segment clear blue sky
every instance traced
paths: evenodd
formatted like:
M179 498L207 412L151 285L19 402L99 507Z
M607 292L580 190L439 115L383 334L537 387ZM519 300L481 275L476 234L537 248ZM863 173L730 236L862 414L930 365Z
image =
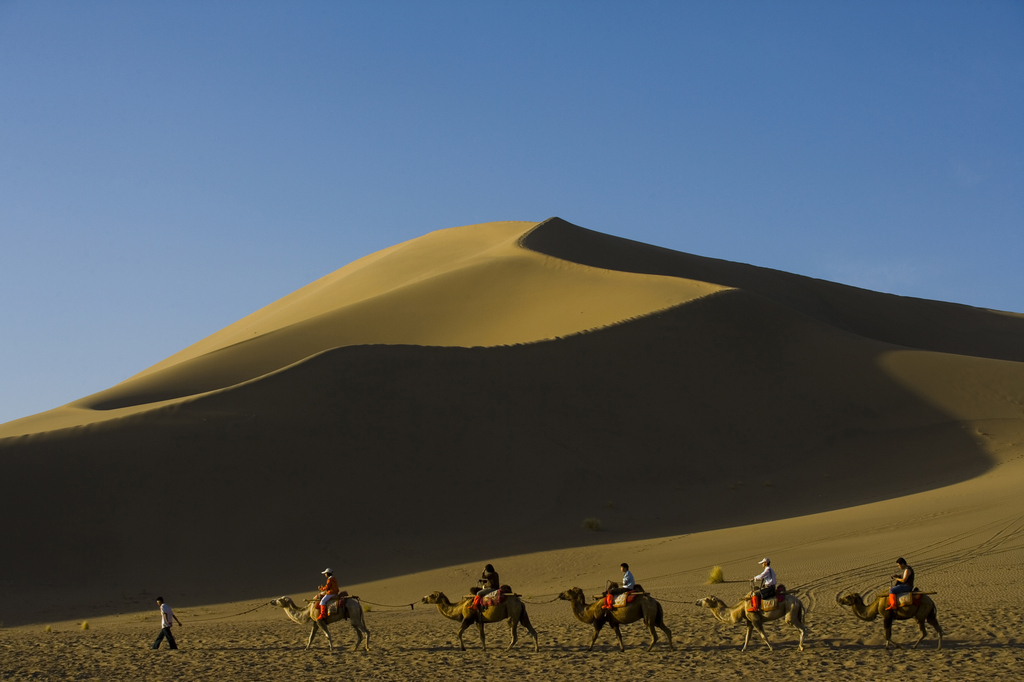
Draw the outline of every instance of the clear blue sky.
M407 2L0 2L0 422L45 410L102 390L278 298L366 254L439 228L495 220L540 220L555 215L589 228L700 255L744 262L904 295L1024 312L1024 2L691 2L423 1Z

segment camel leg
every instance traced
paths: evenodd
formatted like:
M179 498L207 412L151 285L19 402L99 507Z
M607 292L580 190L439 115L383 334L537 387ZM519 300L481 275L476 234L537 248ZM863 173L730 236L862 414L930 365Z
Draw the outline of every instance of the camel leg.
M481 643L483 651L487 651L486 650L484 624L483 619L477 620L477 622Z
M468 627L473 623L467 619L462 621L460 628L457 635L459 642L460 648L462 651L466 651L463 638L463 634Z
M506 652L512 649L518 640L518 635L517 631L518 625L518 621L510 617L509 622L510 633L511 637L509 645L505 649Z
M749 640L753 626L751 622L748 619L746 622L747 627L744 641L743 645L740 652L744 652L748 645Z
M357 623L354 619L350 619L350 624L355 631L357 636L357 640L353 649L353 651L357 651L361 643L365 642L364 649L368 651L368 646L369 634L364 623Z
M539 651L539 642L538 635L531 623L528 615L524 607L520 620L520 623L525 626L535 641L535 651Z
M614 631L618 639L620 651L624 652L625 650L623 641L618 623L614 621L611 621L610 624Z
M333 651L333 645L332 638L326 623L317 622L328 640L329 650Z
M656 643L658 639L655 629L653 621L645 621L645 625L646 625L652 638L652 640L646 651L651 651Z
M800 634L798 646L799 652L804 650L803 644L805 635L805 627L802 622L801 615L796 611L786 615L786 622L789 623L798 630Z
M594 622L594 631L591 643L588 650L592 651L595 642L600 632L604 625L604 622L600 620Z
M656 626L660 628L665 634L667 638L671 650L675 650L674 644L672 640L672 634L670 629L662 623L656 623Z
M770 651L773 651L773 648L767 638L765 633L763 629L763 625L760 621L756 621L752 624Z
M318 622L314 621L310 635L305 648L307 651L310 647L317 632L318 628Z
M935 612L932 612L927 618L927 622L936 630L938 637L938 649L941 649L942 645L943 632L937 620L937 616Z
M893 618L891 615L886 615L883 621L886 644L885 648L888 650L891 643L897 650L901 648L899 645L891 640L891 633Z

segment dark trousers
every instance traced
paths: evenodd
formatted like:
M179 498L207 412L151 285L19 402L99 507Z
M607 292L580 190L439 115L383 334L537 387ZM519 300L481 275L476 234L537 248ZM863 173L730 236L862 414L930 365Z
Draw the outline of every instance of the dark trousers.
M899 594L903 593L912 592L913 588L909 584L905 583L898 583L890 588L890 594Z
M178 648L171 631L171 627L163 627L161 630L152 647L154 649L158 649L165 636L168 641L170 649L174 650Z
M776 588L774 584L769 586L763 587L757 591L759 596L764 599L768 599L772 598L776 596Z

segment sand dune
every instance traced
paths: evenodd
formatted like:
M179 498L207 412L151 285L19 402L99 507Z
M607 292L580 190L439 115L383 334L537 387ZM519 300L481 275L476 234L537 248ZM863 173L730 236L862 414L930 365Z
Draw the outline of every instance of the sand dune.
M594 586L627 555L649 576L674 575L654 585L670 597L693 598L710 564L752 574L759 554L779 555L822 604L829 589L874 589L893 553L948 556L933 549L1024 517L1019 489L1024 439L1024 316L888 295L620 240L552 219L543 223L492 223L440 231L356 261L110 389L53 411L0 426L0 470L4 482L2 543L18 550L0 555L0 600L7 625L56 620L70 609L96 617L136 609L138 594L160 590L184 608L303 591L324 564L392 604L428 587L456 590L475 564L500 557L520 588L543 594L576 581ZM843 666L842 652L877 640L877 631L829 617L839 643L822 664ZM726 635L687 635L694 665ZM425 640L408 650L391 640L409 663L440 658ZM1005 577L1022 551L1011 542L995 562ZM558 626L563 647L574 646L577 624L568 620ZM952 590L958 575L936 564L926 566ZM55 588L66 593L59 607L38 608ZM968 569L981 586L991 576L976 562ZM688 632L707 626L697 614L683 618ZM602 532L583 530L584 518L600 518ZM609 673L581 663L580 674ZM400 633L407 621L387 616Z

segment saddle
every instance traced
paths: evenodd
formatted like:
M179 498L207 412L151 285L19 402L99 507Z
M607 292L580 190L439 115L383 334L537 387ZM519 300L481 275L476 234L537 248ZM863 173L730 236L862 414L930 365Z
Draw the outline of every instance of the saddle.
M327 615L330 616L336 615L340 613L345 617L347 617L347 611L344 610L345 605L350 594L346 591L341 591L335 598L328 602L327 609Z
M781 607L785 600L786 594L786 590L785 585L779 584L776 588L775 596L770 598L761 598L756 592L750 593L749 604L746 610L749 612L754 612L759 611L763 613L767 613L775 610Z
M647 594L641 589L636 589L615 595L609 594L604 595L604 601L602 605L602 609L609 610L624 606L635 601L640 596Z
M473 602L471 606L471 610L477 610L484 609L499 605L505 601L508 594L512 594L511 586L503 585L495 590L481 590L473 594Z
M913 591L897 594L888 594L888 598L886 610L895 610L899 608L912 605L916 606L920 604L922 594L919 589L915 587Z

